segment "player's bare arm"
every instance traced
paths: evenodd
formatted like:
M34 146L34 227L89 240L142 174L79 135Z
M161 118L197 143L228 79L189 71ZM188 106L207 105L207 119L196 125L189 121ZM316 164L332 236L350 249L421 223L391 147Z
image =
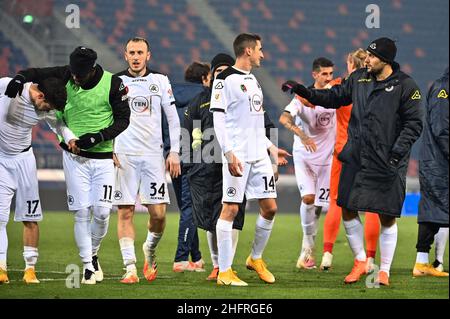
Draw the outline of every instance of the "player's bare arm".
M314 141L309 136L305 134L301 128L296 125L295 124L292 115L287 112L283 112L281 116L280 117L279 122L286 128L290 131L291 131L296 135L298 136L308 152L314 152L318 149Z

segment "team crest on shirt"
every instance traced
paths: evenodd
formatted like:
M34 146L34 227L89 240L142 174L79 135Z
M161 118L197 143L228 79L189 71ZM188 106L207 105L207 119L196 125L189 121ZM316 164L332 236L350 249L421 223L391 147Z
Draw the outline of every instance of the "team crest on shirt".
M114 200L118 200L122 199L122 195L123 196L121 192L119 191L115 191L114 196Z
M227 190L227 196L230 197L234 197L236 194L236 189L233 187L229 187Z
M216 98L214 99L218 101L220 98L220 94L215 94L214 98Z
M68 195L68 203L69 205L73 205L74 203L74 197L72 195Z
M158 93L159 91L159 87L155 84L151 84L149 88L150 92L154 94Z
M247 89L245 85L243 84L242 83L240 87L241 89L244 93L247 92Z

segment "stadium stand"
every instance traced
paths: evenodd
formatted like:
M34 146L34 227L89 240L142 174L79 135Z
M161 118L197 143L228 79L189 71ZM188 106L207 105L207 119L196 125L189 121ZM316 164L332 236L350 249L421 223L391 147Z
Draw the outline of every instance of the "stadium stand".
M371 39L381 36L387 36L397 39L399 48L397 59L404 71L412 75L425 93L431 81L439 76L448 63L448 1L438 0L432 6L423 1L386 0L379 2L381 15L380 28L368 29L364 23L369 13L365 12L367 3L355 0L332 0L324 2L311 0L298 1L294 0L226 0L208 0L207 2L235 33L252 32L262 34L265 56L264 67L279 84L288 77L306 83L311 83L310 66L313 59L319 56L329 57L336 63L336 76L344 76L346 52L358 47L365 47ZM122 59L123 45L129 37L136 35L149 38L154 59L151 67L170 76L173 83L183 81L184 68L193 60L209 61L215 53L226 50L220 40L212 33L198 14L190 6L187 0L168 1L160 0L80 0L75 2L81 9L81 27L87 26L89 31L103 41ZM30 65L21 52L0 32L0 76L11 75L17 70ZM42 148L42 155L57 142L43 125L35 131L37 148ZM266 97L266 108L276 124L282 106ZM54 0L53 3L62 13L71 0ZM290 149L291 139L281 135L280 146ZM417 163L412 160L408 175L417 175ZM125 65L119 65L113 71L119 71Z

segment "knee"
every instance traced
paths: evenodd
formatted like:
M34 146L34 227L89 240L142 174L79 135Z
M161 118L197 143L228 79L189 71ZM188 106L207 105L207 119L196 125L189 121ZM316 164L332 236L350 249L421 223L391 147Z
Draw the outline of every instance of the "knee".
M165 208L159 207L157 209L153 208L152 210L149 206L149 211L151 220L154 222L159 223L164 222L166 217L166 213Z
M261 210L261 215L265 218L270 220L274 218L277 212L277 206L278 205L274 204L267 207L265 207L265 208Z
M358 212L347 210L349 209L342 208L342 217L344 221L349 221L358 217Z
M110 214L110 208L98 206L96 206L95 208L94 206L93 212L94 218L101 221L105 221L109 220Z
M315 199L315 195L311 194L309 194L302 197L302 202L307 205L311 205L314 204Z
M23 223L24 227L28 229L33 230L38 228L38 223L36 222L27 221L23 221Z
M391 216L381 215L379 215L380 219L380 222L383 227L389 227L393 226L396 222L396 218Z
M237 204L224 204L224 206L222 210L221 217L223 219L230 220L234 220L239 210L239 205Z
M118 217L119 221L125 222L133 220L132 219L134 214L134 210L133 206L127 206L125 207L119 207L118 212Z

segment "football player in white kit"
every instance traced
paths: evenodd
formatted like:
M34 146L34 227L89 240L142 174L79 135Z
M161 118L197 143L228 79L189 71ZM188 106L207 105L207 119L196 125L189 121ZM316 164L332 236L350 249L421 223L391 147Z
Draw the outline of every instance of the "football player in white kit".
M216 226L218 251L219 273L217 279L217 285L248 286L245 282L239 279L232 269L233 256L232 241L232 227L234 219L238 211L238 204L242 202L245 195L248 200L258 199L261 211L257 218L255 234L251 254L246 261L247 268L257 272L261 280L270 283L275 283L275 278L267 268L262 256L264 250L269 239L277 209L275 181L271 161L267 151L269 150L272 156L276 161L278 156L284 159L286 152L278 152L278 148L273 145L265 135L263 97L262 89L254 75L250 73L253 67L259 67L264 56L262 50L261 39L258 35L248 34L240 34L234 41L233 45L236 57L236 63L218 75L213 84L210 109L213 113L214 129L223 154L223 207Z
M298 268L311 269L316 268L314 255L315 239L317 232L319 219L322 209L327 210L329 201L329 188L332 158L335 141L336 122L335 115L335 110L327 109L320 106L308 107L304 105L307 101L295 96L280 117L280 123L293 132L294 136L293 150L295 173L302 201L300 208L301 223L303 230L303 237L301 253L296 266ZM315 81L313 87L317 89L323 89L333 78L333 63L327 59L322 57L314 60L312 74Z
M67 95L64 83L54 78L49 78L38 85L30 82L25 84L22 92L14 98L9 98L5 93L8 83L13 79L9 78L0 78L0 85L0 284L9 282L7 274L7 255L8 241L6 228L9 218L11 202L16 193L16 204L14 221L24 223L23 239L25 267L23 281L28 284L39 283L35 271L35 267L38 257L39 227L38 222L42 220L42 212L38 189L36 162L31 146L32 128L41 120L45 118L55 132L65 137L67 141L75 137L60 121L56 120L56 116L52 110L63 110L66 102Z
M129 104L131 112L130 125L115 141L114 147L116 171L116 189L114 195L114 204L118 206L118 234L120 247L126 271L121 282L127 284L133 284L139 282L136 267L136 258L134 246L135 233L133 219L137 195L139 194L141 203L147 207L150 216L148 224L148 235L143 247L145 257L143 273L148 282L155 280L157 275L157 265L155 259L155 251L165 229L166 207L169 202L169 197L165 174L166 168L172 177L176 177L181 173L179 154L180 125L175 106L175 101L169 80L167 76L148 69L147 64L151 57L148 41L143 38L136 37L129 40L126 45L125 59L128 63L128 69L117 74L128 88ZM163 146L161 120L163 110L168 120L171 149L166 161L163 156Z

